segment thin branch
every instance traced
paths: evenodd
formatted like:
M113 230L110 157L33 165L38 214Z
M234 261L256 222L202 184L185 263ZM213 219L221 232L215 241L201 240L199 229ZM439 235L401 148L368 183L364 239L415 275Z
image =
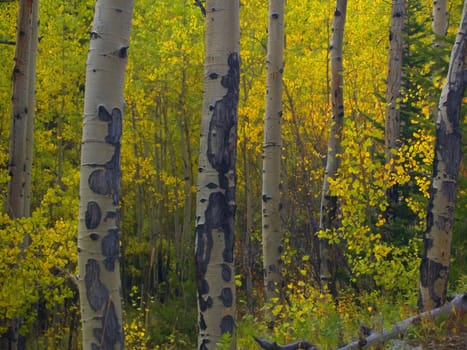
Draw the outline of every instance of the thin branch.
M0 44L9 45L15 46L16 44L16 42L14 41L4 39L0 39Z
M202 0L195 0L195 1L194 5L199 7L201 11L203 16L206 17L206 10L204 6L201 1Z

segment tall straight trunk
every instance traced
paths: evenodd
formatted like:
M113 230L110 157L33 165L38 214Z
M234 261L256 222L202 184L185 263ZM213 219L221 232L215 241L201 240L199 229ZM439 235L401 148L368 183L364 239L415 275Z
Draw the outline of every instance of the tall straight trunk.
M420 268L421 277L420 286L420 309L427 310L438 307L445 303L448 278L455 204L457 191L457 182L461 157L461 133L460 122L462 101L467 83L465 72L467 68L467 38L465 34L467 30L467 0L464 3L461 22L455 43L452 49L447 78L439 100L436 131L435 152L435 158L433 164L433 173L430 198L427 213L427 227L424 240L424 251Z
M30 48L30 52L28 72L29 77L28 94L28 114L29 114L26 131L26 147L25 176L24 199L24 214L27 218L31 213L31 195L32 173L33 156L34 146L34 130L35 108L36 86L36 68L38 44L39 6L39 0L33 1L32 14L31 39Z
M385 135L385 154L387 163L392 163L395 158L395 154L400 146L400 137L401 133L400 128L400 113L402 78L403 35L403 31L406 15L406 5L405 0L393 0L392 5L392 12L389 37L389 52L387 81L386 100L387 105L386 110ZM398 189L396 185L388 189L388 196L389 202L394 204L398 202ZM394 168L392 165L389 170L392 172Z
M230 349L235 349L235 311L236 300L234 264L234 231L236 167L237 120L240 68L239 45L239 0L206 0L206 11L204 89L197 188L196 225L196 247L195 252L199 318L199 327L198 346L200 350L214 349L223 334L229 333L233 337Z
M263 261L265 295L267 302L279 298L282 286L281 265L282 243L282 235L280 211L281 211L280 174L281 146L282 100L283 47L284 49L284 14L285 0L269 0L269 10L267 68L267 77L266 86L267 90L266 103L266 113L264 123L263 164L262 177L262 227Z
M78 226L78 274L83 337L83 349L124 349L124 340L122 322L122 314L119 251L119 230L120 155L122 127L124 78L128 51L133 1L123 1L97 0L96 5L90 47L86 68L86 78L81 156L79 221Z
M336 228L337 224L336 221L338 208L337 197L333 195L330 189L329 179L335 176L338 170L341 151L341 143L344 120L343 77L343 41L346 16L347 0L336 0L336 6L334 14L333 23L332 38L330 47L331 57L331 91L332 113L328 143L327 159L322 192L320 214L320 230L326 230ZM328 243L327 239L319 238L320 272L320 284L322 289L330 292L334 295L336 294L335 279L335 270L336 266L333 260L332 250Z
M34 110L35 68L37 49L37 34L38 0L20 0L18 10L15 62L12 77L12 110L10 130L9 168L10 180L8 184L8 199L7 203L9 216L14 219L30 215L30 193L32 158L32 143ZM22 349L26 346L21 340L25 339L18 332L22 322L22 317L13 317L8 331L10 335L8 347L13 350ZM26 235L22 244L22 248L28 245L29 237Z
M30 70L33 15L33 11L36 5L34 4L38 0L21 0L19 4L16 45L15 60L12 83L12 113L10 133L9 169L10 179L8 189L8 210L10 217L17 218L25 216L25 193L27 148L26 144L28 124L31 110L29 89L31 68Z
M253 213L253 189L251 176L252 176L250 164L251 160L247 147L249 139L245 132L245 137L242 148L243 162L244 166L245 190L246 223L242 241L242 266L244 271L244 275L246 299L246 303L249 311L253 313L253 286L252 267L253 263L251 241L252 234L254 230ZM245 127L249 128L249 123L245 121Z

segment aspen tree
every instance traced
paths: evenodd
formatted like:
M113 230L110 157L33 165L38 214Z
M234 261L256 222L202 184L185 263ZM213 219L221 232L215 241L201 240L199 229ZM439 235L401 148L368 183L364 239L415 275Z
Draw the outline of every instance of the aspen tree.
M283 49L284 45L284 0L269 0L268 38L267 55L266 106L264 126L262 185L262 228L263 260L265 295L267 301L272 301L279 298L282 282L281 269L282 239L281 219L280 180L281 146L282 100Z
M447 32L448 26L448 17L447 4L447 0L434 0L432 10L432 29L433 33L437 36L445 36Z
M36 79L37 51L38 46L39 14L39 1L33 1L32 16L30 52L28 70L29 79L28 92L28 114L29 114L26 131L25 176L24 199L24 212L25 216L31 216L31 194L32 172L34 145L34 129L35 111Z
M12 219L30 216L30 187L31 181L33 125L35 104L34 94L35 90L35 71L37 51L38 0L19 0L15 57L12 79L12 112L10 130L9 169L10 179L8 185L8 213ZM19 328L22 322L21 317L14 317L10 325L11 339L10 349L16 350L21 347L19 340L20 339ZM28 245L29 237L25 235L22 249Z
M202 116L197 189L196 228L196 245L195 252L199 318L198 348L202 350L215 349L222 336L229 333L232 337L231 349L235 349L235 310L236 300L234 264L234 227L235 205L237 125L237 114L239 87L239 69L240 65L239 48L239 0L206 0L205 56L203 110Z
M86 78L81 156L79 221L78 226L78 277L83 337L83 349L124 349L124 341L122 321L121 286L119 256L119 229L120 155L122 127L124 78L128 52L133 2L121 0L98 0L96 4L90 46L86 68Z
M394 167L391 163L394 161L395 153L400 146L400 108L401 98L402 76L403 40L403 31L406 15L406 5L405 0L393 0L392 5L392 12L389 39L389 54L387 79L386 100L385 143L385 149L386 161L390 166L390 171L394 172ZM391 203L397 203L398 199L398 189L396 185L388 189L388 198Z
M34 71L30 69L33 17L34 8L37 8L36 0L21 0L19 3L15 60L12 83L12 111L10 131L10 150L9 169L10 179L8 189L8 211L11 218L19 218L25 216L25 188L27 167L26 164L27 155L26 144L28 126L31 111L34 107L29 105L30 101L30 74Z
M320 230L325 230L335 228L338 208L337 197L331 193L329 179L336 175L339 165L339 159L341 152L341 143L344 120L343 79L343 45L344 29L346 16L347 0L337 0L333 20L332 38L330 47L331 57L331 90L332 112L328 143L327 158L322 193L320 213ZM325 238L319 239L320 266L320 283L322 289L326 289L333 294L336 295L335 280L335 264L331 252L332 250Z
M436 126L435 157L433 164L433 174L427 213L427 226L424 241L424 250L420 270L420 301L419 305L422 310L428 310L445 304L449 271L454 213L457 190L457 182L461 160L461 106L467 82L465 73L467 69L467 0L464 4L460 26L452 50L446 81L440 96Z

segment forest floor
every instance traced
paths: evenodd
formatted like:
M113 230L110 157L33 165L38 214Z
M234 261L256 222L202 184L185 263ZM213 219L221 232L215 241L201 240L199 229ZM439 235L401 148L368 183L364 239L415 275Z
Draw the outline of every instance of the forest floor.
M467 350L467 315L464 314L454 325L449 325L444 333L429 340L427 343L425 348L431 350Z
M426 349L433 350L467 350L467 328L452 334L447 335L447 337L443 339L432 340L428 342Z

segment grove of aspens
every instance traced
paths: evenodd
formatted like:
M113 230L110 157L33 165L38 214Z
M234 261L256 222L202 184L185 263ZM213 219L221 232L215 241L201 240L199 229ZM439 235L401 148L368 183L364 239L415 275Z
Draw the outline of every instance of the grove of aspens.
M78 270L78 236L80 216L91 229L93 207L88 203L85 220L80 213L80 172L86 133L83 128L89 41L102 39L93 26L96 5L110 0L33 0L39 2L34 105L33 146L28 214L16 217L9 206L11 193L14 113L13 82L20 3L31 0L0 0L0 198L3 205L0 217L0 349L62 350L133 349L338 349L358 340L365 347L367 336L417 314L439 306L467 290L467 164L460 161L456 195L447 211L452 215L449 266L440 268L449 280L439 305L422 308L421 283L429 233L431 202L437 132L437 115L453 48L467 6L458 0L447 1L447 26L444 35L434 34L432 26L436 0L351 0L346 5L339 89L343 94L341 136L332 135L335 74L332 70L334 18L341 15L334 0L284 0L283 65L280 70L281 102L280 171L279 260L279 282L268 285L263 261L264 205L270 198L263 188L268 55L268 21L282 15L268 12L268 1L250 0L135 0L132 12L129 45L115 54L126 60L121 131L112 131L119 110L98 106L100 122L110 120L106 138L121 153L115 169L91 163L91 169L105 169L88 183L100 195L113 199L117 214L103 211L101 225L117 222L112 250L91 278L85 277ZM235 203L228 202L234 221L232 269L221 264L222 278L234 280L234 292L224 288L220 296L205 298L210 287L199 272L199 246L226 227L213 227L206 241L198 237L197 180L203 169L199 164L203 106L203 79L218 80L227 90L235 56L229 56L230 71L220 79L205 69L205 29L212 13L228 3L239 3L240 42L238 91L236 107L236 149L227 157L234 158ZM94 329L92 346L84 345L79 282L85 279L92 310L114 311L112 301L91 301L109 293L98 277L103 265L114 267L114 257L120 270L122 314L118 339L106 339L106 321L101 319L102 329ZM439 318L426 317L409 326L398 339L424 349L457 333L467 334L467 309ZM202 312L220 300L236 313L229 329L221 325L221 335L214 345L200 336L205 326ZM394 38L390 21L403 17L398 98L388 102L388 86L392 83L391 42ZM388 105L397 112L400 131L388 151ZM338 169L327 178L331 136L339 139ZM331 227L323 227L323 201L325 197L335 201ZM465 105L460 107L459 133L467 137ZM323 278L323 248L331 262ZM404 12L395 13L392 5L403 2ZM461 70L467 78L467 48ZM90 241L105 240L91 232ZM386 340L386 346L395 350L394 340ZM323 196L323 178L330 188ZM209 110L216 114L218 100ZM111 171L121 182L108 178ZM104 94L117 88L110 84Z

